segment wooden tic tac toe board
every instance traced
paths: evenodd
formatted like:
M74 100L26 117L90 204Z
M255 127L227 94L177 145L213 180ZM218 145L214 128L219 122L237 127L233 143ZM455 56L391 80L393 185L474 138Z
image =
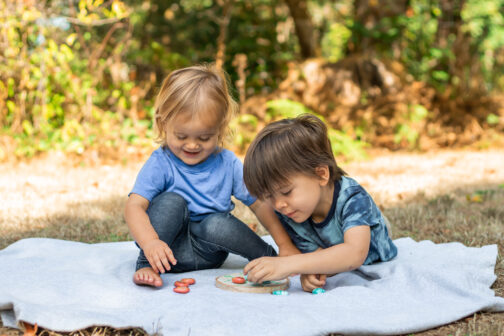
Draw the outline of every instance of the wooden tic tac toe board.
M260 284L247 281L242 284L237 284L232 282L232 277L244 277L243 273L235 273L233 274L220 276L216 278L216 287L226 290L230 291L252 293L271 293L275 290L286 290L289 286L289 280L285 279L277 281L271 281Z

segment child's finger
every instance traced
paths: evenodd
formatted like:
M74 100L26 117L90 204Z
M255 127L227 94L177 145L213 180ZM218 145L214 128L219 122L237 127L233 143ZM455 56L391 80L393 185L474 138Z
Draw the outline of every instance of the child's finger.
M258 263L257 259L255 259L251 261L244 267L243 271L244 275L247 275L256 265Z
M156 273L160 273L156 265L155 260L152 259L154 258L147 258L149 262L149 263L152 268Z
M162 262L161 258L158 256L156 256L156 263L155 261L156 266L159 271L158 273L164 273L165 271L165 269Z
M259 265L253 265L253 267L249 269L247 273L244 272L245 275L247 275L247 280L253 282L257 282L259 278L260 272L260 267L257 266Z
M310 275L307 280L308 280L308 286L310 290L311 291L316 288L321 288L325 286L325 283L326 275Z
M154 254L149 261L151 265L155 272L160 273L164 273L165 270L162 263L160 256L158 254Z
M252 281L257 283L261 283L267 279L268 272L267 271L265 268L259 268L261 269L254 270L255 275L254 273L253 279ZM246 278L249 279L249 277Z
M166 246L164 253L165 251L165 254L168 258L169 262L173 265L176 265L177 261L171 249L167 247Z
M167 258L168 257L162 256L160 260L162 264L163 267L164 265L164 270L168 271L169 270L171 269L171 266Z

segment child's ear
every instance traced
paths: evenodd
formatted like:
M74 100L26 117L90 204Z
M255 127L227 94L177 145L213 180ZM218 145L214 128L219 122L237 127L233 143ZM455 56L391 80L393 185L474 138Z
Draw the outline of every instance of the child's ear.
M327 184L329 181L330 177L330 173L329 169L327 165L323 165L325 166L320 166L315 169L316 174L319 176L320 180L320 185L323 186L327 185Z

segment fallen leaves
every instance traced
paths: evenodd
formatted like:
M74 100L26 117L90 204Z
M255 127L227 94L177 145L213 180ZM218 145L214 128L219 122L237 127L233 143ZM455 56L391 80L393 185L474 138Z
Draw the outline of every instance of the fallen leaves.
M35 336L37 332L38 328L38 326L35 322L35 325L30 324L26 322L22 322L25 331L23 336Z
M470 202L477 203L481 203L490 196L495 193L495 190L478 190L474 192L474 193L466 195L466 199Z

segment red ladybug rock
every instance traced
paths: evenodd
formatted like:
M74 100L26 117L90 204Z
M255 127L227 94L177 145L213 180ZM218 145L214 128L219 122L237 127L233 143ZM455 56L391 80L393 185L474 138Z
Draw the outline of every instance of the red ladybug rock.
M243 284L247 281L242 277L233 277L232 280L233 283L239 284Z
M194 278L185 278L179 281L183 283L185 284L190 285L196 284L194 283L196 282Z
M179 286L181 287L174 287L173 291L177 293L184 294L188 293L190 291L189 287L183 286Z

